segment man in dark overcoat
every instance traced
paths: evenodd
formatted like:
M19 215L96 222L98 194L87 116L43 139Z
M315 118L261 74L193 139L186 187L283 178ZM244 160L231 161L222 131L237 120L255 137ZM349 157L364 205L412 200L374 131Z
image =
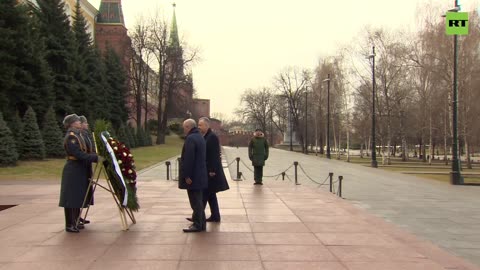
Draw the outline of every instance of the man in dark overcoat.
M218 201L216 194L218 192L224 191L230 189L226 179L221 161L221 156L220 143L218 137L210 128L210 120L206 117L199 118L199 131L203 134L206 144L206 163L208 174L208 188L205 190L203 199L204 207L206 207L207 201L210 207L211 216L205 220L208 222L220 222L221 218Z
M251 140L248 147L249 159L251 160L254 167L254 178L255 182L254 185L263 185L263 169L265 162L268 158L269 154L269 146L267 141L265 138L264 134L261 129L255 129L254 136Z
M190 205L193 211L192 218L193 224L188 228L183 229L184 232L198 232L206 230L206 220L203 202L203 193L207 186L206 149L206 142L196 126L196 121L192 119L188 119L183 122L184 132L186 136L181 155L180 167L179 188L182 189L187 189Z
M83 204L87 190L88 184L85 180L86 175L88 174L87 169L86 162L98 162L98 156L94 153L87 153L86 145L80 134L81 124L79 116L75 114L65 116L63 123L67 131L64 141L64 145L67 155L67 160L64 166L62 176L59 206L64 208L65 215L66 231L77 233L83 228L83 224L76 225L80 214L80 208L85 207Z

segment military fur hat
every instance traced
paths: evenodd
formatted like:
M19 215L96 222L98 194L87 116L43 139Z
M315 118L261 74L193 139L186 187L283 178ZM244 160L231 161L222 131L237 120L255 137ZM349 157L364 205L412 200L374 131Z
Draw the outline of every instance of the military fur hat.
M82 124L88 122L87 118L85 116L81 115L80 117L79 115L80 121Z
M71 114L64 117L63 124L65 128L71 127L70 126L70 125L77 121L80 121L80 117L76 114Z

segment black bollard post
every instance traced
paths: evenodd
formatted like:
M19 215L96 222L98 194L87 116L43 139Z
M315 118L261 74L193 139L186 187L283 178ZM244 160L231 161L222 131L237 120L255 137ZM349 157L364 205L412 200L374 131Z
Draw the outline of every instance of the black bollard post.
M339 197L342 197L342 184L343 176L339 176L338 178L339 182L339 187L338 191L339 193Z
M241 172L239 170L240 157L237 157L236 160L237 164L236 179L233 180L237 181L241 181L242 180L241 177Z
M334 176L333 172L329 172L329 176L330 188L330 192L332 192L332 188L333 178L333 174Z
M286 180L285 179L285 177L286 173L284 172L282 172L282 181Z
M297 168L299 163L296 161L294 162L295 170L295 183L296 185L300 185L298 182L298 177Z
M170 180L170 165L171 165L170 161L166 161L165 163L167 170L166 174L167 180Z

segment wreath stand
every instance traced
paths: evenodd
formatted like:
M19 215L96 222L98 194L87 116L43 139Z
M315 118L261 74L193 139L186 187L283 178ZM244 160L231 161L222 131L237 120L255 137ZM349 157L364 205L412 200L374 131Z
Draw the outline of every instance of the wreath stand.
M106 173L102 164L97 163L93 175L95 176L98 167L100 166L100 170L98 172L96 179L90 179L86 194L82 205L85 205L89 196L89 195L93 195L97 186L102 188L111 194L118 208L121 221L122 225L122 230L125 231L129 230L130 225L128 223L127 214L133 224L136 224L136 220L132 210L122 205L116 196L115 192L112 186L111 181ZM102 175L102 171L106 181L109 187L106 187L99 183L100 176ZM76 221L76 225L78 225L80 221L80 218L82 215L83 208L80 208L80 212L79 217ZM90 203L86 209L85 216L82 218L85 220L88 214L90 206Z

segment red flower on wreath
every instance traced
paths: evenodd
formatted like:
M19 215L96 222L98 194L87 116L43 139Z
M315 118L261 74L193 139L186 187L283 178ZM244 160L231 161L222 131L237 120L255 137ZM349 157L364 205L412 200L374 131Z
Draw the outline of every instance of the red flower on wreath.
M135 169L135 164L133 158L133 156L128 148L125 144L113 138L109 138L108 141L113 150L116 157L121 170L123 176L127 184L131 185L132 187L136 187L136 179L137 177Z

